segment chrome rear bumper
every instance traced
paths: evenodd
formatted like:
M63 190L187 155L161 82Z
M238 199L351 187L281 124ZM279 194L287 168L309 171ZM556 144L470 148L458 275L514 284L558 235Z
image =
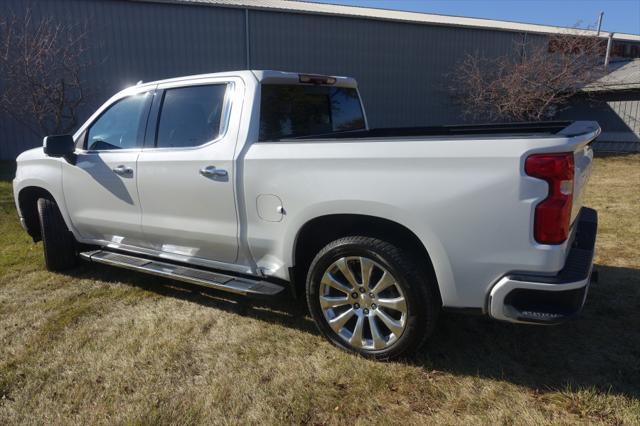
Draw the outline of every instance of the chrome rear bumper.
M575 239L563 268L557 275L549 276L530 274L510 274L499 280L491 290L488 301L488 313L494 319L516 323L555 324L563 322L579 314L585 302L591 277L597 229L597 212L589 208L582 208L579 214Z

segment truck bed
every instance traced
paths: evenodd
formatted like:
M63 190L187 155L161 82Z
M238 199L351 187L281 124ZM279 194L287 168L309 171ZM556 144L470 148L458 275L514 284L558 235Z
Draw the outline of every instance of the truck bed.
M552 135L558 133L572 125L573 121L546 121L540 122L496 123L461 125L451 125L420 127L377 128L359 131L339 132L290 138L291 139L352 139L405 137L438 136L491 135Z

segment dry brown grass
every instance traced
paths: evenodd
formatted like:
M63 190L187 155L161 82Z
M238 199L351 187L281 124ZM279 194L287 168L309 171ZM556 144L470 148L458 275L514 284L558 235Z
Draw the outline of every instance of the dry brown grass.
M514 326L471 317L444 316L436 333L421 354L406 362L376 363L338 351L318 335L300 302L289 300L270 303L251 302L177 283L97 265L85 265L66 275L44 272L40 245L32 245L17 223L8 182L0 184L0 424L160 423L277 424L396 423L553 424L640 424L640 156L598 158L586 202L601 212L597 261L601 279L592 289L582 318L559 327Z

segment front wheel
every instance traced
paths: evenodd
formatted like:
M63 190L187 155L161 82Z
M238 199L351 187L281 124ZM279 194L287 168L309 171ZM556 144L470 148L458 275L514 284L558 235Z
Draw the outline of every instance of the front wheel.
M409 354L419 348L433 330L441 306L434 283L419 263L413 259L412 254L388 242L370 237L354 236L339 239L330 243L317 254L310 267L307 279L307 302L312 316L322 334L333 344L343 349L376 359L389 359Z
M73 234L69 231L58 207L54 201L44 198L40 198L37 202L37 208L43 245L45 264L48 271L62 271L73 267L77 264L76 243Z

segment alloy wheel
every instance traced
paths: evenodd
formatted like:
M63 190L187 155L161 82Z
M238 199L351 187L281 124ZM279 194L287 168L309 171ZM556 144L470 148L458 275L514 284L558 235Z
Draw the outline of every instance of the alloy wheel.
M340 257L328 267L324 273L320 284L319 301L325 319L332 330L346 343L355 349L376 350L386 349L396 343L405 330L407 323L407 303L402 289L390 271L379 263L369 258L360 256Z

